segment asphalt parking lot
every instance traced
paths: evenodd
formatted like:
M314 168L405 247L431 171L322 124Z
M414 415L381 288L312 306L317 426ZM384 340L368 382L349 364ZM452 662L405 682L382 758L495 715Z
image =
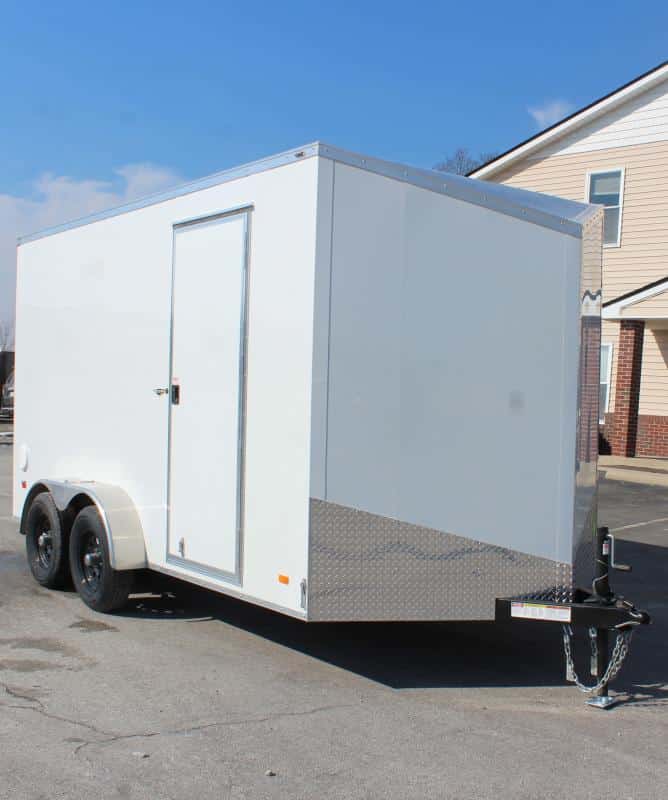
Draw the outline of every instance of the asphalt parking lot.
M39 587L28 574L22 540L10 515L10 447L0 445L0 798L133 798L257 798L458 798L532 800L539 798L660 798L667 794L668 688L668 489L605 481L601 484L601 521L619 531L619 559L633 563L634 573L615 576L617 588L653 614L654 625L636 634L630 656L614 686L624 701L611 712L585 708L582 695L565 682L559 630L540 623L521 623L505 628L489 624L381 624L310 626L173 581L163 587L171 593L135 600L124 613L102 617L88 610L72 591L52 592Z

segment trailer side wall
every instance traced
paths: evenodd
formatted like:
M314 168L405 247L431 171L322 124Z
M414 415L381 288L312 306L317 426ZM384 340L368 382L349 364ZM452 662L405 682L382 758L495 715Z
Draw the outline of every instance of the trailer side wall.
M249 268L243 557L241 595L303 616L300 582L307 574L307 554L315 239L318 158L303 160L29 242L18 248L16 461L14 479L14 513L19 516L26 493L20 486L43 478L93 480L121 486L137 504L145 535L149 564L166 568L166 505L168 422L168 398L154 394L154 388L168 386L170 359L170 321L173 224L252 205ZM192 463L192 504L217 501L200 495L197 462ZM198 571L171 565L172 572L185 578L196 577ZM233 591L224 581L209 580L212 585ZM24 451L28 452L28 470L20 469ZM187 403L188 387L183 385L181 403ZM278 574L289 576L289 584L279 582ZM212 450L224 444L210 442Z

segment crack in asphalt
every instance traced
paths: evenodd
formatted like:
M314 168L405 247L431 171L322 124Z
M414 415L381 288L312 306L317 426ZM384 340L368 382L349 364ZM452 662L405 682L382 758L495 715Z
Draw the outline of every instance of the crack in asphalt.
M139 733L111 735L107 738L99 741L92 740L81 743L73 750L74 754L78 754L82 749L90 745L103 745L136 738L145 739L161 736L177 736L219 727L228 727L251 724L259 724L280 719L306 716L318 713L354 707L350 704L322 706L296 712L278 712L261 717L256 717L234 720L217 721L203 724L168 730Z
M0 686L4 689L7 694L18 699L23 699L31 703L35 703L38 705L21 705L6 703L0 703L0 708L8 708L34 712L53 720L85 728L94 732L102 736L113 736L110 732L104 731L89 723L75 720L48 712L42 702L38 699L22 693L0 681Z
M104 745L131 739L146 739L161 736L178 736L218 727L228 727L253 724L260 724L281 719L299 717L336 710L355 707L351 704L333 704L295 712L278 712L261 717L254 717L231 720L218 721L180 728L161 731L153 731L123 734L118 734L103 730L92 724L64 717L48 712L41 701L19 692L0 682L0 686L11 696L29 701L38 705L23 705L0 703L0 707L34 712L50 719L81 727L95 733L103 738L99 740L94 739L83 741L74 748L73 754L77 755L86 747L93 745Z

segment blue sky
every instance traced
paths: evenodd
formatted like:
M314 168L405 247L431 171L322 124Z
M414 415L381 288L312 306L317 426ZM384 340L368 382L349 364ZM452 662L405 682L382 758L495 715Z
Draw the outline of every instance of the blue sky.
M57 3L3 0L0 33L0 96L3 102L0 129L0 237L99 208L182 179L195 177L316 139L379 156L429 167L462 144L474 151L503 150L536 131L554 115L581 106L668 58L668 4L664 2L537 2L454 4L443 2L260 2L132 2L100 3L64 1ZM8 245L0 243L0 273L9 274ZM0 318L6 304L0 295Z

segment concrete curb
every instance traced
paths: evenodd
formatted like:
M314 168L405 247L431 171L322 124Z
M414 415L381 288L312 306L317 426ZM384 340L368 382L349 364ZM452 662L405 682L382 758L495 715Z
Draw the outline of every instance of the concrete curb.
M611 480L622 481L647 485L660 486L668 487L668 473L651 472L644 470L637 470L625 469L622 467L611 467L607 468L599 469L599 477Z

